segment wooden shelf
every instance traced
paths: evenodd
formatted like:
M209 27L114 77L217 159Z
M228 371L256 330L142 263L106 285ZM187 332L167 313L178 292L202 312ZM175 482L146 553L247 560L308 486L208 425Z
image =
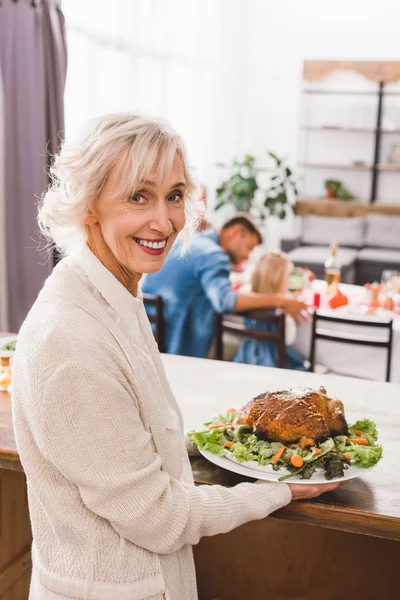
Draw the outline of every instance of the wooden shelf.
M308 162L302 162L299 166L320 169L332 169L349 170L370 171L374 168L372 164L358 165L346 164L330 163ZM386 164L380 163L376 165L376 169L380 171L391 172L400 172L400 164Z
M370 164L361 165L343 164L328 163L310 162L304 162L299 164L303 167L318 168L322 169L324 168L331 169L352 170L371 171L373 166ZM379 170L384 170L383 168ZM399 168L400 170L400 165Z
M367 142L372 141L373 145L373 153L368 162L357 162L358 156L354 156L354 162L348 162L344 164L338 164L326 162L317 162L311 159L307 148L311 141L323 141L320 137L307 134L302 136L305 142L305 147L301 164L303 168L342 172L344 179L346 171L363 172L371 173L370 184L370 204L379 196L379 180L383 173L400 174L400 164L393 164L382 162L382 142L387 135L385 142L399 139L393 136L400 134L400 125L389 122L395 129L385 126L383 118L385 103L385 97L400 97L400 89L396 87L386 90L386 86L400 81L400 61L362 61L330 60L328 61L304 61L303 78L303 97L308 97L307 101L309 105L311 95L320 95L319 103L325 98L332 97L330 102L332 106L339 101L334 99L343 96L340 106L360 101L355 99L369 96L374 99L372 103L368 102L371 106L376 104L376 116L375 121L363 127L357 126L357 122L349 120L347 124L340 125L340 116L334 117L331 110L323 118L325 123L313 123L309 109L306 113L300 129L307 132L339 132L343 137L343 143L349 142L342 133L365 135L369 133L370 138L363 137ZM341 71L345 71L359 74L374 84L353 89L347 89L353 85L343 82L340 89L324 89L322 81L333 74ZM346 97L352 96L354 100L346 101ZM340 142L337 136L335 141Z
M361 96L375 96L379 95L379 90L373 91L366 91L356 90L352 91L348 90L339 90L307 89L307 88L302 90L305 94L316 95L342 95L346 96L350 95ZM385 96L400 96L400 92L393 91L393 92L387 91L389 92L385 92Z
M337 90L309 89L305 88L303 93L314 95L312 94L325 95L365 95L376 96L379 94L379 90L373 91L365 91L357 90L353 91L347 90ZM394 92L391 94L394 95L398 93Z
M378 164L377 165L377 170L382 171L392 172L396 172L400 171L400 164L394 164L396 163L390 164L391 163L386 164L380 163Z
M340 132L368 133L377 133L376 129L361 128L353 127L329 126L330 125L324 126L322 125L318 126L312 126L302 125L301 129L305 130L314 131ZM379 133L388 134L400 134L400 129L392 130L385 129L381 129Z

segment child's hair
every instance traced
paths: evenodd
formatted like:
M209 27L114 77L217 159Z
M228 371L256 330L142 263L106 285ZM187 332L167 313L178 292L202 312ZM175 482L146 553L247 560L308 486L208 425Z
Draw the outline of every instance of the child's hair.
M285 279L294 267L286 253L279 251L271 251L260 257L256 263L251 280L251 288L253 292L260 293L280 293Z

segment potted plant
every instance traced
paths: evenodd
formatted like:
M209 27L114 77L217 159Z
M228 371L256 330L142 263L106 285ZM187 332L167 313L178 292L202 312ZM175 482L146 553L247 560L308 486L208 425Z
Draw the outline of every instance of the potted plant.
M273 216L277 216L281 219L285 218L287 214L287 207L293 208L296 200L299 194L297 181L291 169L287 166L285 158L279 158L275 153L268 151L267 153L274 162L274 165L271 172L269 185L265 191L264 206L267 210L267 214ZM263 219L267 215L264 214Z
M327 198L332 199L336 199L337 197L338 191L341 185L341 183L339 180L329 179L325 181L325 187L327 194Z
M350 193L348 191L339 180L330 179L325 181L325 188L327 192L327 199L336 199L338 198L345 201L350 201L356 198Z
M231 171L230 176L218 187L216 191L218 202L215 208L217 210L229 204L233 206L236 211L250 212L254 199L255 192L258 190L258 184L256 179L257 171L255 163L256 159L247 153L241 161L234 160L230 167L221 163L217 163L217 167L227 168Z
M243 211L248 212L262 221L269 215L285 219L287 212L287 207L292 207L298 194L297 184L291 169L286 164L285 159L278 157L274 152L266 152L274 163L272 169L261 168L257 166L255 158L247 153L242 161L234 160L231 167L218 162L217 166L230 169L230 176L217 188L216 192L218 201L215 210L231 205L235 211ZM261 172L269 172L269 183L261 189L256 176Z

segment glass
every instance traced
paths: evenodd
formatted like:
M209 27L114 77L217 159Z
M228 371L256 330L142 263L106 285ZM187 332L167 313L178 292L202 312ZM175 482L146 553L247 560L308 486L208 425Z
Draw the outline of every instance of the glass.
M399 272L396 270L390 270L386 269L382 271L381 280L381 284L388 290L392 290L392 289L397 277L399 276Z
M11 358L10 353L3 352L0 356L0 390L11 391L11 373L12 375Z
M332 242L330 250L330 256L326 260L324 264L325 280L327 284L327 294L332 295L336 293L338 289L340 283L341 277L341 264L337 256L338 247L336 242Z

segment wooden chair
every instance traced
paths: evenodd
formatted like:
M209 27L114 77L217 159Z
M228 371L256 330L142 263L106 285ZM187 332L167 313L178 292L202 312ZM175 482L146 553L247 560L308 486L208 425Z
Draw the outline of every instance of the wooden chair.
M311 349L310 354L310 371L314 371L315 362L316 342L319 339L340 343L382 348L387 350L386 374L386 381L390 381L393 333L392 320L358 319L321 313L316 310L313 315ZM358 326L364 328L387 330L387 336L365 335L350 333L345 328L341 330L324 329L319 326L320 322L327 324L340 324L348 326Z
M276 343L278 347L278 359L277 368L286 368L285 324L285 313L279 309L266 309L262 310L249 311L245 313L235 313L234 316L259 320L276 324L277 330L269 332L249 328L243 323L235 322L228 319L234 315L217 313L215 327L216 347L215 356L217 360L223 360L223 333L229 332L241 337L245 337L258 340Z
M160 352L166 352L165 339L165 329L163 311L163 300L161 296L157 295L143 293L143 301L146 307L147 306L155 307L155 311L148 313L148 317L149 321L155 325L155 338L157 342L158 346Z

